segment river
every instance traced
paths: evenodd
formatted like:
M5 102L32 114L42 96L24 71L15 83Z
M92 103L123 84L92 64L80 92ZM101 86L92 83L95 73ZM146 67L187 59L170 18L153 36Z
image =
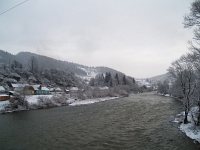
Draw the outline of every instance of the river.
M14 113L4 115L0 115L0 150L80 150L92 150L96 149L101 150L124 150L122 149L131 150L196 150L200 148L198 144L195 144L181 132L176 128L178 128L177 124L170 122L171 118L182 110L181 103L171 98L157 96L151 93L143 93L145 94L132 95L128 97L101 102L88 105L60 107L49 109L38 110Z

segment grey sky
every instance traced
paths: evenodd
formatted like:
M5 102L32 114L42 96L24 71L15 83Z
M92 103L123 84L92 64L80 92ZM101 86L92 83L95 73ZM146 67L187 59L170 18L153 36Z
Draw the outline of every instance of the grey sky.
M192 31L183 28L183 16L189 12L190 4L193 0L72 0L31 0L26 3L0 16L0 49L6 50L14 54L23 51L28 51L52 57L58 59L70 61L90 66L108 66L135 77L148 77L165 73L170 63L186 52L188 48L187 41L192 38ZM0 12L22 1L20 0L0 0Z

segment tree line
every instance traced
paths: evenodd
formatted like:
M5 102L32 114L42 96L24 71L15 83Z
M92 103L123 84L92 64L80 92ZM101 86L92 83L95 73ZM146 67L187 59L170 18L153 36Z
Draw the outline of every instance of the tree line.
M188 115L191 110L192 105L193 106L198 106L198 111L196 114L192 114L192 117L196 125L199 126L200 124L200 0L195 0L191 5L190 13L185 16L184 19L184 27L187 28L192 28L194 33L192 41L188 42L190 43L190 51L186 54L182 56L177 60L172 63L168 70L171 76L171 80L169 85L165 83L158 86L158 90L166 92L171 94L172 96L177 97L181 99L183 103L185 115L184 120L185 125L189 122L188 119ZM193 117L193 115L195 116L197 117Z
M109 72L104 73L106 74L100 74L96 76L97 77L91 79L89 84L91 85L89 86L104 86L113 87L121 85L135 85L136 83L134 78L128 77L126 75L118 74L119 73L112 74Z

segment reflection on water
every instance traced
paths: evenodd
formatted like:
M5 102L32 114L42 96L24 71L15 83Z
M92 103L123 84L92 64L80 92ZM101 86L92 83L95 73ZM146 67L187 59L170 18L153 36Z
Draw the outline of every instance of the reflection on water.
M169 122L170 118L181 111L181 104L173 99L154 95L150 93L146 94L132 95L129 97L97 103L89 105L61 107L43 110L39 110L9 114L0 116L0 149L3 150L11 149L16 150L35 150L46 149L50 150L59 149L63 150L70 149L74 150L79 149L91 150L96 149L107 149L120 150L124 149L141 150L197 150L199 145L195 144L177 129L177 125Z

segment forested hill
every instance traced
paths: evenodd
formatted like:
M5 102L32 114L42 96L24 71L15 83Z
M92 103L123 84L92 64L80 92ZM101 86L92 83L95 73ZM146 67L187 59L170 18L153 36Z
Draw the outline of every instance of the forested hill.
M106 67L90 67L66 61L56 60L56 59L45 56L40 55L28 52L21 52L15 55L13 55L5 51L1 50L0 51L0 61L1 65L7 65L11 64L15 61L19 62L24 68L29 69L30 69L31 65L32 64L36 67L32 69L36 69L39 71L45 69L55 69L64 71L70 73L72 72L80 76L93 76L97 74L103 73L110 72L113 74L117 73L122 74L124 73L122 73L113 69Z
M110 85L114 85L115 80L121 83L127 84L130 83L134 83L134 78L125 75L125 74L113 69L106 67L90 67L70 62L66 61L56 60L56 59L28 52L21 52L15 55L4 51L0 49L0 69L3 80L3 83L9 82L6 80L12 81L13 78L8 74L12 73L16 73L21 76L20 82L27 82L28 78L32 78L39 83L43 83L43 81L49 81L61 86L79 86L90 83L91 79L95 79L94 84L98 86ZM109 77L109 81L105 84L104 79L99 85L100 79L103 75Z

